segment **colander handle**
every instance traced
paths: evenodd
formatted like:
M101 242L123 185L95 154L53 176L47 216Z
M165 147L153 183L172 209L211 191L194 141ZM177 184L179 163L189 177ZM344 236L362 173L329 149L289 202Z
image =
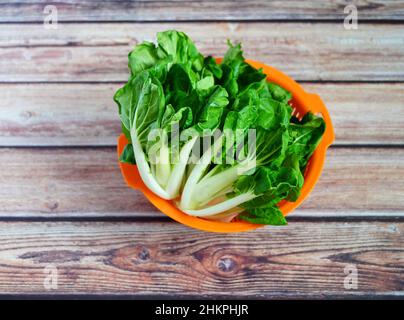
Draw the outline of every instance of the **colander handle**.
M310 104L310 108L313 113L321 113L326 124L326 127L323 138L324 145L326 148L332 144L335 138L334 128L333 127L330 115L325 105L318 94L307 93L306 99L309 100Z

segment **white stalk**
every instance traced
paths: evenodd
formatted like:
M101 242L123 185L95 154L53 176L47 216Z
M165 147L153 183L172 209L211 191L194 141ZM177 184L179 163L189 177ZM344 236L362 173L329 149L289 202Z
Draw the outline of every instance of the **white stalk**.
M178 197L180 189L183 182L190 153L198 137L194 137L185 144L182 148L180 152L179 158L179 162L175 164L175 165L169 178L166 189L167 193L173 198Z
M196 185L194 195L195 202L202 204L207 202L214 197L216 197L219 192L227 188L233 184L239 177L241 175L251 169L248 162L243 162L239 164L229 168L222 171L217 174L205 179L203 179Z
M170 154L170 150L165 141L164 140L159 151L159 156L157 159L155 176L160 185L164 188L166 187L169 178L171 173Z
M253 193L249 192L250 193L245 193L224 201L216 205L211 206L206 208L196 210L188 209L181 208L181 210L188 214L192 216L205 217L219 214L226 211L238 206L243 203L253 199L258 196Z
M215 142L202 156L199 160L199 163L195 165L186 182L182 192L181 201L181 208L188 209L193 209L194 205L193 201L194 188L199 181L204 172L211 162L212 158L219 150L222 146L223 134Z
M242 212L244 211L244 209L239 207L236 207L227 211L216 215L205 217L205 219L219 221L226 222L230 222Z
M171 199L170 195L161 187L152 174L150 167L147 161L146 157L139 140L137 136L136 129L131 129L131 136L134 153L138 170L141 177L146 186L153 192L160 197L167 200Z

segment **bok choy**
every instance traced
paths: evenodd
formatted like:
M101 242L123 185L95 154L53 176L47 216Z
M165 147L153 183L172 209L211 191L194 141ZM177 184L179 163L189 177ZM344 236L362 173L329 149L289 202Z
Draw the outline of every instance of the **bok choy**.
M304 173L310 157L321 140L325 127L324 119L309 113L300 119L293 116L289 102L292 98L289 92L276 84L268 82L262 70L256 70L245 61L240 45L229 44L229 48L220 64L211 57L204 57L186 34L173 30L157 33L157 43L144 42L135 47L129 54L130 77L127 83L115 93L114 99L118 106L122 129L129 142L120 157L120 161L136 165L142 180L148 188L161 198L172 200L185 213L207 219L229 221L235 218L261 224L281 225L287 223L278 207L280 200L296 201L304 182Z

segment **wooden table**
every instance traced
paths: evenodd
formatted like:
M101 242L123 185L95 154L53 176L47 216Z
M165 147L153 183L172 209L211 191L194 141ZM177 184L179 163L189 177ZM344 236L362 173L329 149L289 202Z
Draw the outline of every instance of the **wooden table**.
M8 0L0 5L0 293L6 297L30 295L60 295L119 297L214 297L305 298L340 297L383 298L404 297L404 1L380 0L356 1L359 17L359 29L346 31L343 24L345 1L326 0L296 1L101 1L57 1L59 25L56 30L43 28L45 1ZM279 68L299 81L308 91L320 94L332 114L337 140L329 151L323 176L308 200L289 217L287 227L268 227L242 234L215 234L196 231L173 222L154 209L141 194L126 187L118 170L115 147L120 128L112 94L128 78L127 53L136 44L146 39L153 39L156 32L172 28L187 31L204 54L223 55L227 38L243 43L246 56ZM344 284L348 271L358 275L357 288ZM57 271L57 281L47 285L46 278Z

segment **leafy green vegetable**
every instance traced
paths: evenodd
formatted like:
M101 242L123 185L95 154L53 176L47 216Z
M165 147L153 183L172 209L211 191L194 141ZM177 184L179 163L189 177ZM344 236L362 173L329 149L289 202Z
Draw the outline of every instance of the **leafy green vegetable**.
M130 143L128 143L125 147L122 153L119 158L119 161L123 163L134 164L136 164L136 162L133 149L133 145Z
M262 70L256 70L245 61L240 44L233 45L229 41L229 48L220 64L210 56L204 57L186 34L173 30L157 33L157 43L144 42L135 47L129 54L130 79L114 96L122 125L122 131L130 141L119 158L121 162L136 164L141 177L148 188L163 199L176 199L175 203L186 213L208 219L232 217L237 213L239 219L261 224L284 225L286 221L279 209L278 204L281 200L297 201L304 182L304 173L309 159L320 142L325 129L325 124L322 118L309 113L300 120L293 116L289 102L292 98L291 93L276 84L268 82Z

